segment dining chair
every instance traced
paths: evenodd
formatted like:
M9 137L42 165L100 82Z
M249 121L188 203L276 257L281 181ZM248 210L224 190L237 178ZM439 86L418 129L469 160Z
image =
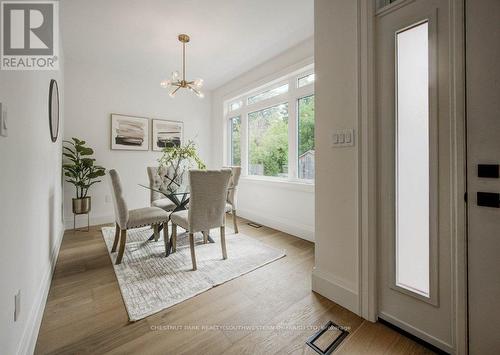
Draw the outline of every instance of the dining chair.
M160 192L152 190L154 189L158 190L161 186L163 182L162 176L159 174L164 174L169 175L169 169L163 169L156 167L147 167L147 171L149 179L150 188L150 203L152 207L158 207L168 212L173 211L176 207L175 203L169 199L164 197Z
M237 205L237 189L241 173L241 166L230 166L228 167L222 167L225 169L231 169L232 172L229 184L229 188L228 192L227 197L225 212L231 212L233 220L234 232L239 233L237 222L237 215L236 211Z
M169 213L158 207L149 207L129 210L124 196L124 192L118 172L112 168L109 172L110 181L115 213L116 229L115 236L111 252L115 252L119 241L120 246L116 260L117 265L121 263L124 254L128 230L146 226L153 226L155 230L155 235L157 240L159 226L163 225L165 247L167 251L168 237L168 229L166 226L169 219Z
M197 269L195 252L194 233L203 232L204 240L206 244L208 240L208 231L212 228L220 228L220 233L223 259L227 259L227 255L225 237L225 206L227 198L227 191L231 173L231 169L224 169L220 170L189 170L190 197L190 205L189 210L185 210L172 213L170 217L172 222L172 243L173 249L175 252L177 235L177 226L182 226L189 234L189 242L190 246L193 271Z

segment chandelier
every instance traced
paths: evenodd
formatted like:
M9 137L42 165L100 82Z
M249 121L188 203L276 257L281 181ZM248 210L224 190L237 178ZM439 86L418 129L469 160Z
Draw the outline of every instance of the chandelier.
M203 99L204 95L200 90L203 85L203 79L197 79L193 81L186 81L186 57L185 53L186 43L190 42L190 37L186 34L179 34L178 39L182 44L182 77L181 79L178 71L172 72L171 80L167 80L161 81L160 86L163 88L171 88L173 89L169 94L170 97L175 97L175 95L181 88L188 89L198 96Z

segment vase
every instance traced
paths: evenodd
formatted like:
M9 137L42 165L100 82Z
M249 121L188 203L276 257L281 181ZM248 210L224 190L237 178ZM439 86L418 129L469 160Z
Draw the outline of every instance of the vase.
M92 197L88 196L83 198L77 199L79 198L73 198L72 201L72 205L73 213L76 214L87 214L90 212L91 208L91 198Z

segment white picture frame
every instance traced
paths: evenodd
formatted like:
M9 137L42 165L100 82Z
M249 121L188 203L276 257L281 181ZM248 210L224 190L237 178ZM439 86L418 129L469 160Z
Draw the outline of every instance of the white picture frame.
M184 132L183 122L179 121L156 119L152 119L152 139L151 139L153 151L162 151L165 147L170 146L181 146L183 143L183 130Z
M124 150L145 151L149 151L149 119L144 117L116 114L111 114L111 133L110 137L111 141L111 150Z

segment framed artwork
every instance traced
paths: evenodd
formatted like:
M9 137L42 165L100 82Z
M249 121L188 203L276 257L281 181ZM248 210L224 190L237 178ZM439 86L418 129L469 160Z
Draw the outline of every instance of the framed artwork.
M111 114L111 149L116 150L136 150L145 151L149 150L149 119L147 118L123 115L119 114Z
M181 145L183 140L183 123L178 121L161 120L157 119L152 119L152 151L160 151L167 147L177 147Z
M58 137L59 129L59 95L57 81L53 79L50 81L49 92L49 125L51 138L52 142L56 142Z

